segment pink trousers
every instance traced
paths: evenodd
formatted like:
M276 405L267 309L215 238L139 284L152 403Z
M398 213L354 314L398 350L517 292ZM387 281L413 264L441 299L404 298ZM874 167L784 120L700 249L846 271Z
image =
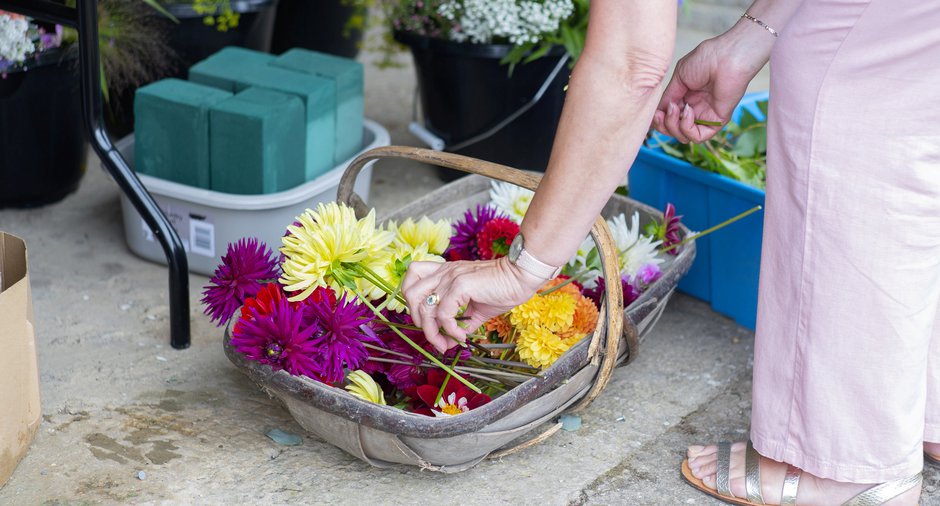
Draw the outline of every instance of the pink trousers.
M772 55L767 189L754 372L751 438L760 454L798 466L816 476L857 483L881 482L920 472L923 464L922 442L940 442L940 2L917 0L806 0L781 33Z

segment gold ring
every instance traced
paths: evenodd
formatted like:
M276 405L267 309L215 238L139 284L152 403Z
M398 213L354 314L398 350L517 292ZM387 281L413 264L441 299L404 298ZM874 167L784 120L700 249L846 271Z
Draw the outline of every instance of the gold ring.
M425 303L429 306L435 306L440 302L440 298L438 294L434 293L432 293L426 297Z

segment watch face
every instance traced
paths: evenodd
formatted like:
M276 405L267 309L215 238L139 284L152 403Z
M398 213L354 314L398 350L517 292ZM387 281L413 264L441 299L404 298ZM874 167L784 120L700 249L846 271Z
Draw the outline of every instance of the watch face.
M523 248L523 237L521 233L518 233L513 240L510 246L508 254L509 262L516 263Z

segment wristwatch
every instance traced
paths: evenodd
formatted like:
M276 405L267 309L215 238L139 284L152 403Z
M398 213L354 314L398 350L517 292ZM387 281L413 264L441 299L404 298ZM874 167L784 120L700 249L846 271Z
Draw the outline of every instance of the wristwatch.
M525 250L524 245L524 239L521 232L516 235L511 244L507 256L510 262L525 271L541 279L551 280L560 274L562 267L557 267L541 262Z

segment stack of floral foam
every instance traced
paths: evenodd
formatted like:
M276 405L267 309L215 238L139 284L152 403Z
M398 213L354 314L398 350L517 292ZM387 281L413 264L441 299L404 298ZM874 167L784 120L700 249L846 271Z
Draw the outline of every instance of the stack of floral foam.
M362 65L352 60L299 49L292 50L279 57L246 49L229 47L190 68L189 82L170 78L139 89L135 101L135 165L138 172L183 184L232 194L264 194L286 190L315 179L358 151L362 141Z

